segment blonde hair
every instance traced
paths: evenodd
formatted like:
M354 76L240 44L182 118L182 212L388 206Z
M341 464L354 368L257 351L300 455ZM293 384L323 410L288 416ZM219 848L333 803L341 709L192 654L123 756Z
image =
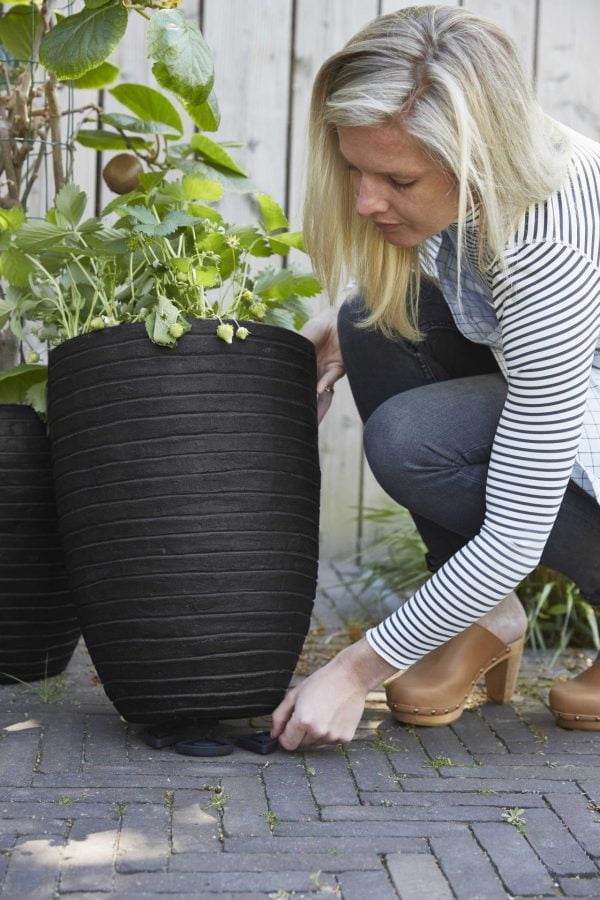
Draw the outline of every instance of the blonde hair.
M462 8L442 6L412 7L375 19L322 65L314 83L310 116L308 176L304 218L305 239L314 267L333 299L343 278L355 278L370 312L366 324L418 340L417 301L421 271L419 247L405 248L389 245L371 222L357 216L348 167L339 151L336 126L374 126L393 122L417 139L424 151L454 177L458 192L458 261L460 289L460 261L466 218L479 208L479 265L484 268L501 259L503 249L523 212L533 203L544 201L559 185L566 171L568 144L564 131L540 109L521 67L516 49L510 38L493 23Z

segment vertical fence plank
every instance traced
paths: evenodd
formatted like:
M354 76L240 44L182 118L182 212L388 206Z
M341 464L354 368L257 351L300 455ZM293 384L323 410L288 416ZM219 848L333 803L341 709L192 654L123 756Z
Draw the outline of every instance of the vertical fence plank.
M297 0L293 65L289 190L290 217L294 227L300 227L305 178L306 140L311 90L316 73L326 58L341 48L351 36L377 14L377 0ZM359 528L358 513L360 506L360 474L362 450L362 426L355 408L347 380L343 379L336 387L335 401L320 427L320 454L322 473L321 519L321 553L326 558L345 556L355 550ZM314 308L328 306L328 299L322 296ZM294 262L302 263L299 253Z
M575 0L568 4L555 0L541 0L539 17L538 70L537 86L539 102L547 112L565 124L596 140L600 140L600 98L597 81L593 74L598 68L598 48L600 33L600 3L596 0Z
M253 182L260 190L270 194L280 203L285 203L289 98L292 33L292 0L265 0L249 3L244 0L205 0L203 11L203 31L215 59L215 89L221 111L221 125L216 139L223 141L242 141L245 147L235 151L235 157L249 173ZM229 195L222 201L221 208L227 220L243 222L256 219L255 203L250 195Z
M499 26L512 38L516 45L526 73L533 77L535 54L535 44L536 4L535 0L463 0L463 7L490 19Z

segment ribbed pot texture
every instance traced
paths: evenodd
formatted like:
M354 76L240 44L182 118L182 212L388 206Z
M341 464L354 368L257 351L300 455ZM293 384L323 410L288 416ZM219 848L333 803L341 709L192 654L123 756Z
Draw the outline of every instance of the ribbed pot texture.
M270 713L283 697L307 632L316 587L320 480L317 443L315 354L312 344L298 334L272 326L244 322L252 335L229 346L217 337L215 320L197 320L175 349L151 344L142 324L122 325L69 340L51 351L49 369L49 417L57 507L68 572L86 642L107 694L123 717L134 723L158 723L174 716L200 720Z
M0 683L14 683L15 678L28 682L61 673L69 662L80 634L72 598L67 585L67 578L59 536L52 485L49 442L44 424L31 407L8 404L0 406Z

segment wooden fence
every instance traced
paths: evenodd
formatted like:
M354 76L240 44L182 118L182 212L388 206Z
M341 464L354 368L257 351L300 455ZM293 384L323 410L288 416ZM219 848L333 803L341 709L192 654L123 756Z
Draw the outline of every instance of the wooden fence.
M312 81L322 61L373 17L414 3L383 0L184 0L185 14L199 23L215 57L217 94L223 119L217 139L244 142L236 156L251 174L256 185L279 200L287 209L293 227L300 227L307 112ZM600 44L600 0L463 0L462 5L494 20L515 39L545 111L574 128L600 141L600 98L597 55ZM369 472L361 451L361 426L346 384L341 382L331 410L321 428L322 494L322 552L325 557L342 557L354 551L373 535L362 514L364 508L381 502L383 496ZM154 84L149 61L144 56L144 19L136 17L116 58L124 80ZM76 167L76 179L100 204L110 197L97 178L97 169L107 161L98 154L80 150ZM256 216L251 197L242 195L226 200L226 214L243 223ZM323 297L314 308L327 302Z

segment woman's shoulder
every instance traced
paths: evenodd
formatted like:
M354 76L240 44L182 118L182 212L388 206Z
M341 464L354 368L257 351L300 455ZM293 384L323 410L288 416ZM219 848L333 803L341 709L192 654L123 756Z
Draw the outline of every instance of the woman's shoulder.
M557 189L544 201L533 204L525 211L507 247L508 253L514 253L521 246L536 243L559 243L570 247L575 251L589 257L595 266L600 266L600 243L598 236L600 217L600 143L593 140L567 127L563 127L570 144L570 159L564 179Z

